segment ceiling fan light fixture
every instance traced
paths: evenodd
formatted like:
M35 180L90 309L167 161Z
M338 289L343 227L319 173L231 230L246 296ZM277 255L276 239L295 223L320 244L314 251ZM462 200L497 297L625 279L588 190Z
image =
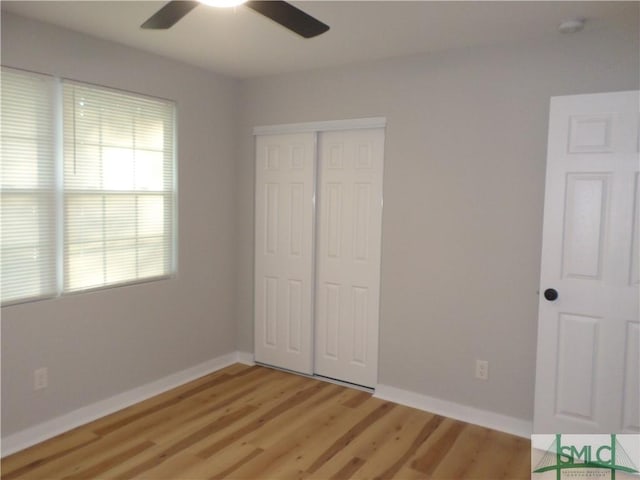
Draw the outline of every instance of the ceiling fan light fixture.
M198 0L203 4L210 6L221 8L228 8L238 6L246 2L248 0Z
M311 38L326 32L330 27L319 20L306 13L287 1L282 0L171 0L143 23L140 28L155 30L165 30L173 26L196 7L202 4L211 5L219 7L233 7L244 4L249 8L296 34L304 38Z

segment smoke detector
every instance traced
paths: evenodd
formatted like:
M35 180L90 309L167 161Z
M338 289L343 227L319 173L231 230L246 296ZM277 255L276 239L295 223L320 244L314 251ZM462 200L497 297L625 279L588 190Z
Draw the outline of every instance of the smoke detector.
M584 28L585 22L585 18L574 18L576 19L571 19L564 21L560 24L558 28L561 33L575 33L580 31Z

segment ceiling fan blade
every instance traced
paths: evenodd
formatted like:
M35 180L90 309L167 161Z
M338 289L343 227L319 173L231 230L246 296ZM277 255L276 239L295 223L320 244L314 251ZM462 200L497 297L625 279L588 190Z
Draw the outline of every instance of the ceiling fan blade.
M329 30L329 26L309 15L286 1L276 0L251 0L243 4L248 7L278 23L288 29L305 38L311 38L321 34Z
M201 3L197 1L183 0L171 0L142 24L140 28L147 29L167 29L171 27L193 9Z

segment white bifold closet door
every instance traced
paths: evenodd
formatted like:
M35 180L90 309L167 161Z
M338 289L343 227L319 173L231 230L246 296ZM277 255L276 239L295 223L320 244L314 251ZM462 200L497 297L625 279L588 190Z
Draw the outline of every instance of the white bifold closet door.
M384 128L257 136L256 192L255 309L255 361L308 374L315 374L374 388L377 381L379 304Z

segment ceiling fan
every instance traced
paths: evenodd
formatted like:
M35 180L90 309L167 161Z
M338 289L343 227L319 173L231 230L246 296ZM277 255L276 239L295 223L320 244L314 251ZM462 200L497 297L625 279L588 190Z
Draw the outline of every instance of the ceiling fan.
M237 0L171 0L141 25L142 29L168 29L201 3L216 6L229 6L244 5L263 15L288 29L305 38L312 38L329 30L329 26L309 15L286 1L276 0L251 0L247 1Z

